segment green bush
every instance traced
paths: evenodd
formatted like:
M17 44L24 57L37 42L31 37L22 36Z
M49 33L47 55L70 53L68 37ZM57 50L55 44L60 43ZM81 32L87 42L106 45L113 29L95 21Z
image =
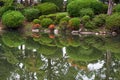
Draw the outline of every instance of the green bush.
M61 19L66 16L68 15L65 13L60 13L56 15L56 23L59 23L60 19Z
M108 6L105 4L103 4L103 3L96 0L96 1L91 2L90 7L91 8L92 8L95 14L106 13L107 13Z
M40 17L39 15L39 20L41 20L47 17L47 15L41 15Z
M80 16L82 17L86 15L90 16L91 17L95 16L94 15L94 13L92 9L90 8L84 8L80 10Z
M90 29L96 29L96 27L94 23L90 21L86 23L85 24L85 28Z
M40 20L38 19L34 19L33 22L35 24L40 24Z
M49 28L47 27L51 24L53 24L53 20L49 18L45 18L41 20L41 23L42 27L47 28Z
M63 17L61 20L60 18L60 22L63 21L67 21L67 23L70 19L70 17L68 16Z
M58 7L53 3L50 3L46 2L48 3L43 3L36 6L37 10L38 8L42 15L44 15L54 13L56 13L58 11Z
M22 25L22 24L24 20L24 16L18 11L9 11L5 13L4 13L2 17L2 22L6 27L11 28L16 28Z
M15 10L11 7L9 7L3 6L5 7L0 7L0 16L1 18L3 14L9 10Z
M32 21L33 19L38 18L39 14L39 10L37 9L31 8L27 8L29 9L25 9L23 13L28 21Z
M84 24L90 21L90 16L86 15L81 18L81 23Z
M107 15L105 14L99 14L101 15L97 15L94 19L93 17L93 22L94 22L96 27L101 27L105 26L106 20Z
M120 13L115 13L112 15L107 17L106 20L106 28L111 29L116 28L120 28Z
M62 11L63 5L63 0L42 0L42 3L46 2L50 2L55 4L59 7L60 11Z
M118 4L113 8L114 12L120 12L120 4Z
M92 8L95 14L104 12L104 10L108 11L106 9L107 7L103 4L100 2L96 0L75 0L71 2L67 5L67 10L70 16L77 17L81 16L79 14L79 13L82 8Z
M45 18L51 18L53 21L56 20L56 14L50 14L45 16L47 17Z
M80 19L76 17L77 18L71 18L69 21L69 26L74 29L79 29L80 23Z

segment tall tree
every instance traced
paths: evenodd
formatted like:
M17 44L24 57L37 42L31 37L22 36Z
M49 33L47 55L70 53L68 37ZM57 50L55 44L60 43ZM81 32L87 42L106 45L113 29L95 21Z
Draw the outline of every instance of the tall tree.
M110 15L112 14L113 6L114 5L113 0L108 0L108 9L107 14Z

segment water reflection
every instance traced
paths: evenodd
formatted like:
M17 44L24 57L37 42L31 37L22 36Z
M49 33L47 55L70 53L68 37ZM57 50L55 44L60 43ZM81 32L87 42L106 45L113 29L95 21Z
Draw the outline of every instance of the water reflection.
M0 37L0 80L118 80L120 79L119 74L120 76L120 50L120 37L119 35L114 37L109 36L105 37L89 35L90 36L82 36L80 37L76 35L61 34L53 37L53 34L42 34L41 33L39 37L23 36L25 35L17 32L4 32Z

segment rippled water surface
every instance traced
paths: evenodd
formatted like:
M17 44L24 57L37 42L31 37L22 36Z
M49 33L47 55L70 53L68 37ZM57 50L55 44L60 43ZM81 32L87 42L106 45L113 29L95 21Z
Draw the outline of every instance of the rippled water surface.
M29 33L29 35L26 33L21 33L13 31L9 32L0 33L0 80L120 80L120 35L114 36L115 37L109 36L104 36L84 35L76 35L60 34L56 35L52 34Z

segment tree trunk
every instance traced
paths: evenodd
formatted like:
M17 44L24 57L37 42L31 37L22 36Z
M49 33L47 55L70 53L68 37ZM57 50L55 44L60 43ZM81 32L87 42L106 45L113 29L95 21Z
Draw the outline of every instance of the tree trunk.
M113 2L114 1L110 0L108 2L108 9L107 14L110 15L112 14L113 4Z

